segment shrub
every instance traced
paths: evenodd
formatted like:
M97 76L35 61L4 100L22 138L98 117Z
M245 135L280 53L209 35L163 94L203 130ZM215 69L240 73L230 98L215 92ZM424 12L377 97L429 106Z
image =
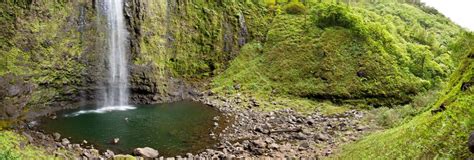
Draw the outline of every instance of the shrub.
M284 7L285 12L289 14L296 14L296 15L300 14L304 14L306 11L306 7L302 3L297 1L293 1L286 5Z
M0 152L0 159L3 160L10 160L17 159L21 158L19 156L14 154L11 149L7 149L9 150L1 151Z
M323 28L337 26L346 28L350 29L354 27L355 27L355 25L362 21L361 19L351 14L350 10L347 8L343 6L335 4L321 4L314 7L313 14L315 22L318 27Z

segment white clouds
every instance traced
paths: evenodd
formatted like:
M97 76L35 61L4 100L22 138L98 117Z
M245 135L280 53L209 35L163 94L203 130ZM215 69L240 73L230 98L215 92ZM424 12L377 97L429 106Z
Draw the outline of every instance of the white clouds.
M430 6L434 7L435 8L442 13L448 17L453 21L461 26L469 29L474 32L474 1L472 0L420 0Z

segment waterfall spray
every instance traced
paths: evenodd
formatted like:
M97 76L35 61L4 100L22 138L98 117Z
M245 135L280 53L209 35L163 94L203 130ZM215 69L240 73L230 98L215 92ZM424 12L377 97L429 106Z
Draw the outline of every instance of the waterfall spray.
M107 55L108 53L107 64L108 73L107 88L104 94L104 107L117 106L124 106L128 105L128 99L129 95L128 88L128 77L127 60L126 47L128 43L127 39L128 35L125 24L125 20L123 12L123 7L124 5L123 0L104 0L104 8L107 21L107 36Z

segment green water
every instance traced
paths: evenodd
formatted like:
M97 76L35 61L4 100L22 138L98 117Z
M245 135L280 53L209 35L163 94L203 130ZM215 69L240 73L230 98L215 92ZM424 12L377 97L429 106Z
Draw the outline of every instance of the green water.
M151 147L157 149L161 155L168 156L183 155L189 152L194 154L211 147L217 142L209 136L210 131L218 132L212 129L214 123L213 118L219 115L219 112L208 106L199 103L191 102L180 102L176 103L152 105L137 105L136 109L124 111L114 111L103 113L87 113L76 116L69 116L73 113L77 113L78 110L64 113L55 120L47 119L41 121L40 128L49 133L58 132L64 137L71 137L72 142L79 143L86 140L100 150L109 149L117 153L131 153L134 148L141 147ZM113 144L109 143L115 138L120 138L119 144Z

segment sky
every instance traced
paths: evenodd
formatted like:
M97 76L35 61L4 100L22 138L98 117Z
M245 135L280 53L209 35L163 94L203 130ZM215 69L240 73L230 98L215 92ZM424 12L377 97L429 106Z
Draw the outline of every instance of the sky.
M425 3L429 6L431 6L435 8L443 14L448 17L453 21L463 27L466 28L471 29L469 30L474 31L474 0L420 0Z

